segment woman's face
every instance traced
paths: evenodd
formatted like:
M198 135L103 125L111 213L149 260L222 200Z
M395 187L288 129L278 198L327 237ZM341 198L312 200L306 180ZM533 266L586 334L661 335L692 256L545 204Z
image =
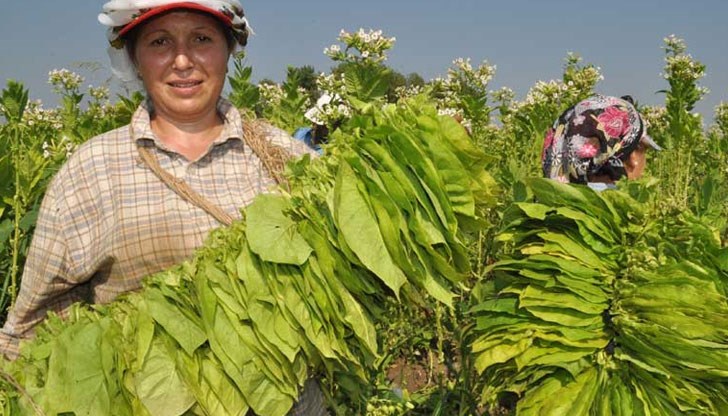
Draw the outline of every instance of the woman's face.
M192 122L203 119L216 111L216 104L224 85L228 59L230 53L225 34L221 26L214 17L203 14L185 11L174 11L153 19L140 28L136 41L133 58L148 94L154 105L155 116L161 116L171 121Z

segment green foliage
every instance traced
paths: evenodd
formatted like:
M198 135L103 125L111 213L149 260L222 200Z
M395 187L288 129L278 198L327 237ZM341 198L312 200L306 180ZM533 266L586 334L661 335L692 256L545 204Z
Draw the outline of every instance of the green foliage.
M665 40L665 76L670 88L661 92L665 93L666 99L665 110L661 117L662 128L656 130L656 137L665 149L656 155L650 171L661 180L660 188L665 197L678 207L689 210L715 224L724 232L726 228L728 185L726 174L728 170L728 160L725 155L726 144L725 135L721 135L721 112L717 112L716 126L707 136L703 129L701 116L693 112L694 105L708 92L704 87L699 86L699 82L705 73L705 66L686 53L687 48L683 40L668 36Z
M3 116L7 123L16 124L20 123L28 103L28 91L22 84L12 80L8 80L7 86L2 93L2 107L0 107Z
M289 66L286 79L280 87L274 84L269 86L268 93L263 94L264 99L261 104L260 109L260 115L284 130L292 132L297 128L311 123L302 116L310 105L312 98L309 92L301 85L305 82L310 84L310 79L303 78L311 75L303 71Z
M374 64L346 63L339 66L336 72L343 74L344 80L344 84L347 97L352 101L371 104L377 101L383 101L386 95L392 81L393 74L392 70L381 64Z
M23 140L24 127L22 121L28 102L28 91L20 83L10 80L6 89L3 90L1 106L3 115L8 122L2 126L0 134L4 156L0 160L0 168L3 172L5 185L0 188L0 235L0 252L10 253L12 257L9 262L0 263L6 271L0 298L0 307L4 309L15 299L19 281L19 277L21 245L24 233L28 231L21 228L21 220L26 217L32 195L32 185L36 184L43 173L43 169L33 170L37 158L28 152L27 144Z
M66 70L51 72L50 77L56 92L60 94L61 104L58 109L45 110L39 103L30 101L28 91L22 84L10 80L2 93L1 110L6 123L0 126L0 215L0 276L3 276L0 298L0 316L5 316L5 311L14 301L19 286L20 274L24 264L41 201L48 183L54 174L76 146L93 136L127 123L143 96L138 93L113 105L107 103L103 88L89 89L88 93L82 93L79 88L81 77ZM91 97L85 110L81 107L87 94Z
M454 61L445 78L426 82L415 73L405 76L386 66L386 54L395 42L378 31L340 33L340 43L325 50L338 66L317 78L312 66L289 67L285 82L252 81L252 68L235 56L229 99L237 106L290 131L310 123L303 115L323 92L334 98L318 114L332 132L326 158L298 161L288 167L294 191L285 197L262 197L248 208L246 222L212 235L206 247L192 261L150 279L144 292L108 306L75 309L69 322L51 318L12 375L0 372L0 414L40 413L39 408L82 414L245 414L248 409L275 415L289 406L310 367L324 377L332 411L338 414L486 414L485 404L493 414L628 414L656 408L656 414L728 414L725 399L725 288L728 203L728 112L724 103L716 109L715 122L706 132L693 109L707 91L698 85L706 68L687 54L684 41L666 38L665 106L639 107L648 122L648 133L666 150L650 154L646 181L619 184L623 191L604 194L527 179L541 176L540 155L544 133L563 110L592 93L601 76L598 68L569 53L560 80L537 82L522 101L510 89L488 90L496 68L485 62L474 68L465 58ZM0 303L3 312L14 299L40 202L48 182L75 147L90 137L127 123L144 97L140 92L110 103L103 87L81 91L82 78L62 69L49 74L61 105L44 110L20 83L10 81L2 92L0 138ZM418 385L392 375L395 368L423 372ZM89 348L70 350L75 340L84 340Z
M312 98L318 98L318 87L316 81L318 74L313 66L307 65L297 67L288 67L287 79L296 79L298 86L305 90L307 95Z
M233 57L234 69L234 74L227 77L232 90L228 97L232 104L238 108L255 109L260 99L260 93L257 86L251 82L252 71L252 67L244 65L244 54L238 54Z

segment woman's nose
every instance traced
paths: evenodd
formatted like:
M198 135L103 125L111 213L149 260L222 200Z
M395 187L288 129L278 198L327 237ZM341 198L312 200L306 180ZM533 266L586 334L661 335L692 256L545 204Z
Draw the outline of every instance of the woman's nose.
M175 58L173 64L173 68L177 70L183 71L191 68L193 65L192 59L190 58L189 51L185 48L178 48L175 53Z

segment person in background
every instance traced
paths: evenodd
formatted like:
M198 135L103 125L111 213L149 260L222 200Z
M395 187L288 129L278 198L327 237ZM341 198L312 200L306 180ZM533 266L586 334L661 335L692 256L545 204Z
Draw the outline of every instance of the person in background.
M316 151L319 155L323 153L321 146L328 141L329 131L325 121L322 120L320 116L324 111L325 107L331 104L333 100L338 100L338 96L333 97L327 94L323 94L317 101L314 107L310 108L303 116L312 123L311 126L303 127L298 128L293 134L294 138L300 140L312 149Z
M301 141L320 155L324 153L321 144L326 142L328 138L328 128L323 124L319 124L312 120L313 123L311 127L299 127L293 134L293 138L297 139Z
M140 289L143 278L186 260L201 246L212 229L241 217L240 208L250 203L256 195L273 189L280 176L280 166L269 161L313 152L281 130L265 124L244 123L238 110L221 96L231 54L245 47L250 30L239 0L206 0L179 2L164 0L112 0L105 4L98 20L108 28L109 53L114 73L123 80L142 83L147 100L138 107L129 125L92 138L77 150L55 176L44 197L17 298L0 333L0 354L12 359L17 356L19 341L33 337L35 327L51 311L63 316L74 302L108 303L123 293ZM308 383L291 414L325 414L322 394L315 380Z
M642 175L646 164L647 149L662 150L647 134L645 123L636 109L630 96L619 97L596 95L580 102L563 112L546 134L543 146L542 165L544 176L562 182L585 184L596 190L601 190L615 187L614 183L622 178L635 179Z

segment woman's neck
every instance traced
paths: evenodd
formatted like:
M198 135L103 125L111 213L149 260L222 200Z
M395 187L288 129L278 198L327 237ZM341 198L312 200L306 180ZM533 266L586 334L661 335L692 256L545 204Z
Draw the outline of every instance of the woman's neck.
M171 150L176 152L183 156L190 161L195 161L205 154L210 145L220 134L223 126L222 118L215 112L202 119L193 121L188 121L172 120L166 117L159 115L154 115L151 120L151 129L163 144Z

